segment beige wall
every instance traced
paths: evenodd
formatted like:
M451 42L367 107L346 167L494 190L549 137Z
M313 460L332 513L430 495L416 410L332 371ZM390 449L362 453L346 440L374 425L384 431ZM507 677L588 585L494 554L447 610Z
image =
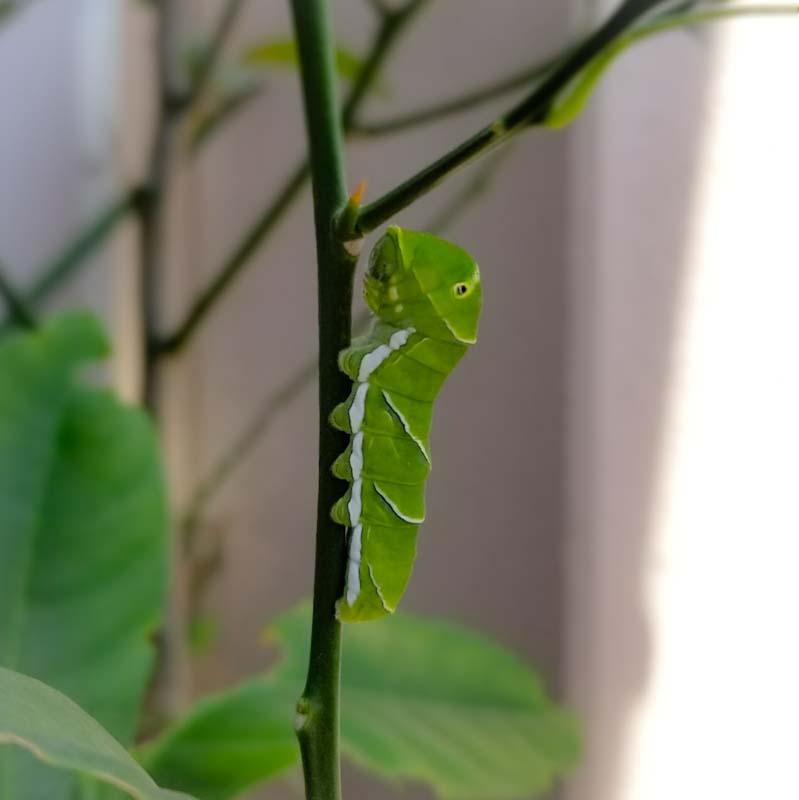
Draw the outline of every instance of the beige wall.
M565 795L574 800L660 800L676 797L795 797L798 782L787 749L795 738L785 721L794 718L799 702L794 678L799 656L793 640L796 582L789 574L797 562L796 403L799 381L795 303L799 257L796 234L797 138L799 126L795 103L784 104L787 76L796 72L796 21L731 23L711 39L704 33L674 35L628 54L575 131L571 187L572 264L569 405L569 542L568 667L570 696L586 717L586 761Z

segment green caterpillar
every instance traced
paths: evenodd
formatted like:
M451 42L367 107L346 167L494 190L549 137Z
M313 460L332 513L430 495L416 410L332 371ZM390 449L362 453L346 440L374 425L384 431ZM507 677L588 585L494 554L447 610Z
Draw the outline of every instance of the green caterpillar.
M408 582L415 556L417 531L425 516L424 485L431 465L429 438L433 403L448 374L476 340L482 297L479 269L471 256L456 246L431 235L390 227L373 249L364 283L364 296L375 317L371 331L339 354L340 368L355 382L350 397L330 414L333 426L352 435L348 447L333 465L333 474L351 483L347 492L332 508L333 519L348 528L348 557L344 594L337 604L337 616L343 621L367 621L393 612Z

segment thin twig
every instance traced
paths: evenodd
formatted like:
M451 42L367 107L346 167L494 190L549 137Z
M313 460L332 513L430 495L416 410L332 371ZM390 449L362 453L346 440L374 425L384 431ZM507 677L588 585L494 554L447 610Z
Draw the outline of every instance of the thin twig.
M309 172L307 161L303 160L294 169L275 199L258 219L232 253L211 283L203 290L173 334L158 341L155 346L156 355L169 354L181 350L207 315L247 264L263 240L271 231L305 185Z
M449 99L420 108L375 121L356 121L351 128L354 135L371 137L397 133L406 129L433 122L471 109L516 90L529 87L532 82L540 79L556 65L563 57L563 52L543 62L538 62L532 66L480 88Z
M179 352L191 338L200 324L224 295L271 232L275 225L299 195L309 175L309 162L305 159L294 168L286 182L225 261L210 284L197 297L174 332L156 343L156 352L160 355L167 355ZM411 0L398 10L384 16L361 71L344 103L342 113L342 127L345 135L351 132L355 114L373 85L378 72L403 29L426 0Z
M215 70L229 36L246 0L228 0L221 13L204 58L201 63L193 84L187 98L187 104L192 105L201 97L213 76Z
M390 49L403 29L428 0L410 0L395 12L383 12L381 24L369 53L342 108L341 126L346 134L352 132L356 113L373 85L380 69Z
M626 0L612 16L558 65L523 101L496 120L403 183L360 210L353 232L341 231L344 240L357 238L374 229L432 189L453 172L529 127L544 122L548 112L558 95L588 63L627 30L639 19L665 1L663 0Z
M49 297L82 267L89 263L88 258L106 239L124 217L135 207L139 197L139 190L135 189L110 203L52 259L34 271L39 276L25 294L25 300L28 305L35 308Z
M269 431L275 418L304 390L309 386L317 374L317 358L315 357L306 363L280 388L266 399L261 405L254 419L240 434L199 486L189 503L182 527L187 549L190 551L209 504Z
M180 120L185 109L182 99L186 91L182 68L180 33L180 0L161 0L157 7L157 84L158 106L147 181L137 206L140 226L140 294L142 306L143 349L143 403L157 421L159 408L159 369L153 346L160 328L160 292L167 259L167 228L166 211ZM185 569L176 535L172 541L170 589L166 623L161 636L161 652L155 694L155 699L163 716L174 718L184 711L190 697L190 674L187 650L186 587Z
M142 349L144 361L143 404L157 417L158 393L158 369L154 349L160 327L160 291L166 256L166 230L165 219L166 197L171 179L173 157L179 122L184 107L181 99L185 93L179 37L179 0L163 0L158 4L157 23L157 55L158 65L157 80L158 108L147 179L138 207L140 226L141 270L140 281L144 340Z
M11 320L20 327L31 329L37 328L37 324L35 316L20 292L17 290L9 276L6 266L0 262L0 295L6 303Z

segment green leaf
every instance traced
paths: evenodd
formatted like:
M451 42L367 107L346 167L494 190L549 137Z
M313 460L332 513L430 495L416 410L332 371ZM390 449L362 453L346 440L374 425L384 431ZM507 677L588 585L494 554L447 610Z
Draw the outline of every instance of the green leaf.
M143 748L141 754L144 765L159 784L194 793L208 800L223 800L234 797L246 789L281 774L299 762L299 751L291 723L300 687L297 682L272 675L247 682L230 691L200 701L187 717L155 742Z
M243 63L251 66L264 67L280 67L296 69L299 63L297 49L295 41L291 39L271 39L258 42L248 48L243 55ZM352 82L357 78L363 66L363 61L349 50L338 47L335 51L336 70L342 79Z
M638 42L665 31L688 27L720 20L744 16L789 15L799 18L799 7L795 5L779 4L755 6L749 6L704 10L691 10L690 3L685 11L672 10L642 24L634 30L622 35L594 58L563 91L544 122L550 128L561 128L570 123L582 112L604 74L623 52Z
M141 800L191 800L186 795L160 789L119 743L92 718L67 697L41 682L16 672L0 668L0 742L19 745L53 767L74 771L123 790L131 797ZM0 796L9 800L28 800L34 796L31 790L17 791L0 777Z
M144 413L121 404L107 391L81 386L76 370L108 352L105 337L96 319L86 314L70 314L55 320L36 332L9 336L0 341L0 640L0 665L36 677L66 694L125 744L132 741L142 700L155 658L150 638L162 618L166 565L166 501L156 435ZM0 754L0 786L20 788L8 796L33 797L33 787L48 780L48 800L71 797L69 778L48 776L31 760L4 749Z
M547 789L556 777L567 772L577 759L578 739L574 719L549 701L537 676L508 650L460 626L401 613L376 623L346 628L342 684L342 747L345 754L362 767L389 781L409 780L425 783L446 798L528 798ZM145 752L145 763L159 783L199 794L211 800L225 800L298 762L299 754L290 726L305 674L310 622L309 607L303 606L283 616L269 632L284 654L274 673L202 702L185 720Z

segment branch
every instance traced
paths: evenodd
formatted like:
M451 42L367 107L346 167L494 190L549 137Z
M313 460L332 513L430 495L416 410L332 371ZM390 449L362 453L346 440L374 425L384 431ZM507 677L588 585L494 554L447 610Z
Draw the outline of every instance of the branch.
M313 611L309 667L305 689L297 705L295 726L302 756L307 800L337 800L341 797L339 739L341 625L335 616L335 604L342 591L346 555L344 529L332 520L329 509L344 490L343 482L332 475L332 463L347 445L346 436L328 424L329 413L349 394L349 379L338 369L337 354L350 343L352 293L355 262L334 236L333 221L347 200L343 152L343 134L337 97L333 39L327 0L291 0L299 56L310 157L316 238L319 329L319 471Z
M108 206L93 220L49 262L36 269L35 273L40 276L25 293L25 301L27 305L35 307L46 299L80 268L87 263L87 259L115 228L118 222L125 217L127 213L134 209L139 199L139 190L132 190L114 201Z
M43 301L72 276L116 228L117 224L130 212L136 208L141 199L142 188L136 187L113 201L105 208L56 255L52 260L36 271L41 276L30 289L28 296L31 303L37 304Z
M563 52L543 62L539 62L519 72L496 81L481 88L467 92L457 97L381 120L373 122L365 121L356 121L352 127L353 134L370 137L396 133L417 126L432 122L473 108L518 89L529 86L531 82L541 79L563 56Z
M359 73L342 110L342 126L346 134L352 132L356 113L374 82L381 66L398 35L415 14L422 8L426 0L411 0L396 11L382 10L381 15L381 22L377 35L363 66Z
M223 265L216 277L194 302L189 311L174 333L155 344L155 352L159 355L174 353L182 349L200 324L246 265L264 239L291 205L303 187L309 174L309 166L307 161L303 160L294 169L275 199L257 220Z
M186 95L180 49L180 0L162 0L157 5L157 96L158 106L147 179L137 206L140 228L140 297L143 334L142 350L143 362L143 403L157 421L160 401L159 371L153 348L160 326L160 296L163 276L166 267L168 226L166 212L180 121L186 106L182 100ZM189 700L190 674L186 648L187 638L185 567L173 540L167 618L161 636L161 656L154 690L159 709L169 719L181 714Z
M179 352L190 339L198 327L231 285L272 230L275 225L299 195L309 174L308 160L303 160L292 172L287 181L224 263L209 286L200 293L181 322L173 333L155 344L158 355L167 355ZM427 0L411 0L398 10L385 14L363 67L344 104L342 115L342 127L345 135L351 132L355 115L373 84L380 67L405 26Z
M162 0L157 6L157 53L158 65L157 82L158 108L147 179L139 205L141 266L140 281L144 339L142 349L144 361L143 404L156 416L159 392L157 363L153 353L160 326L160 291L166 256L165 200L171 177L173 154L179 120L185 105L181 100L185 95L181 64L179 33L179 0Z
M6 303L11 320L21 327L32 329L37 327L36 319L33 313L22 296L17 290L10 278L8 277L7 270L4 264L0 263L0 295Z
M193 85L186 99L187 105L191 106L201 97L212 77L229 35L243 7L245 0L229 0L221 13L215 30L211 38L208 49L200 66Z
M317 375L317 358L315 357L300 367L280 389L269 395L261 405L253 420L240 434L199 485L187 506L182 525L183 536L185 549L191 556L196 538L209 505L218 493L270 430L275 418L297 398L311 383Z
M530 126L542 123L558 95L579 73L582 69L637 20L659 5L665 0L626 0L619 9L592 35L579 45L519 104L489 125L396 188L361 209L353 231L340 234L345 239L355 239L373 230L429 191L456 170Z

